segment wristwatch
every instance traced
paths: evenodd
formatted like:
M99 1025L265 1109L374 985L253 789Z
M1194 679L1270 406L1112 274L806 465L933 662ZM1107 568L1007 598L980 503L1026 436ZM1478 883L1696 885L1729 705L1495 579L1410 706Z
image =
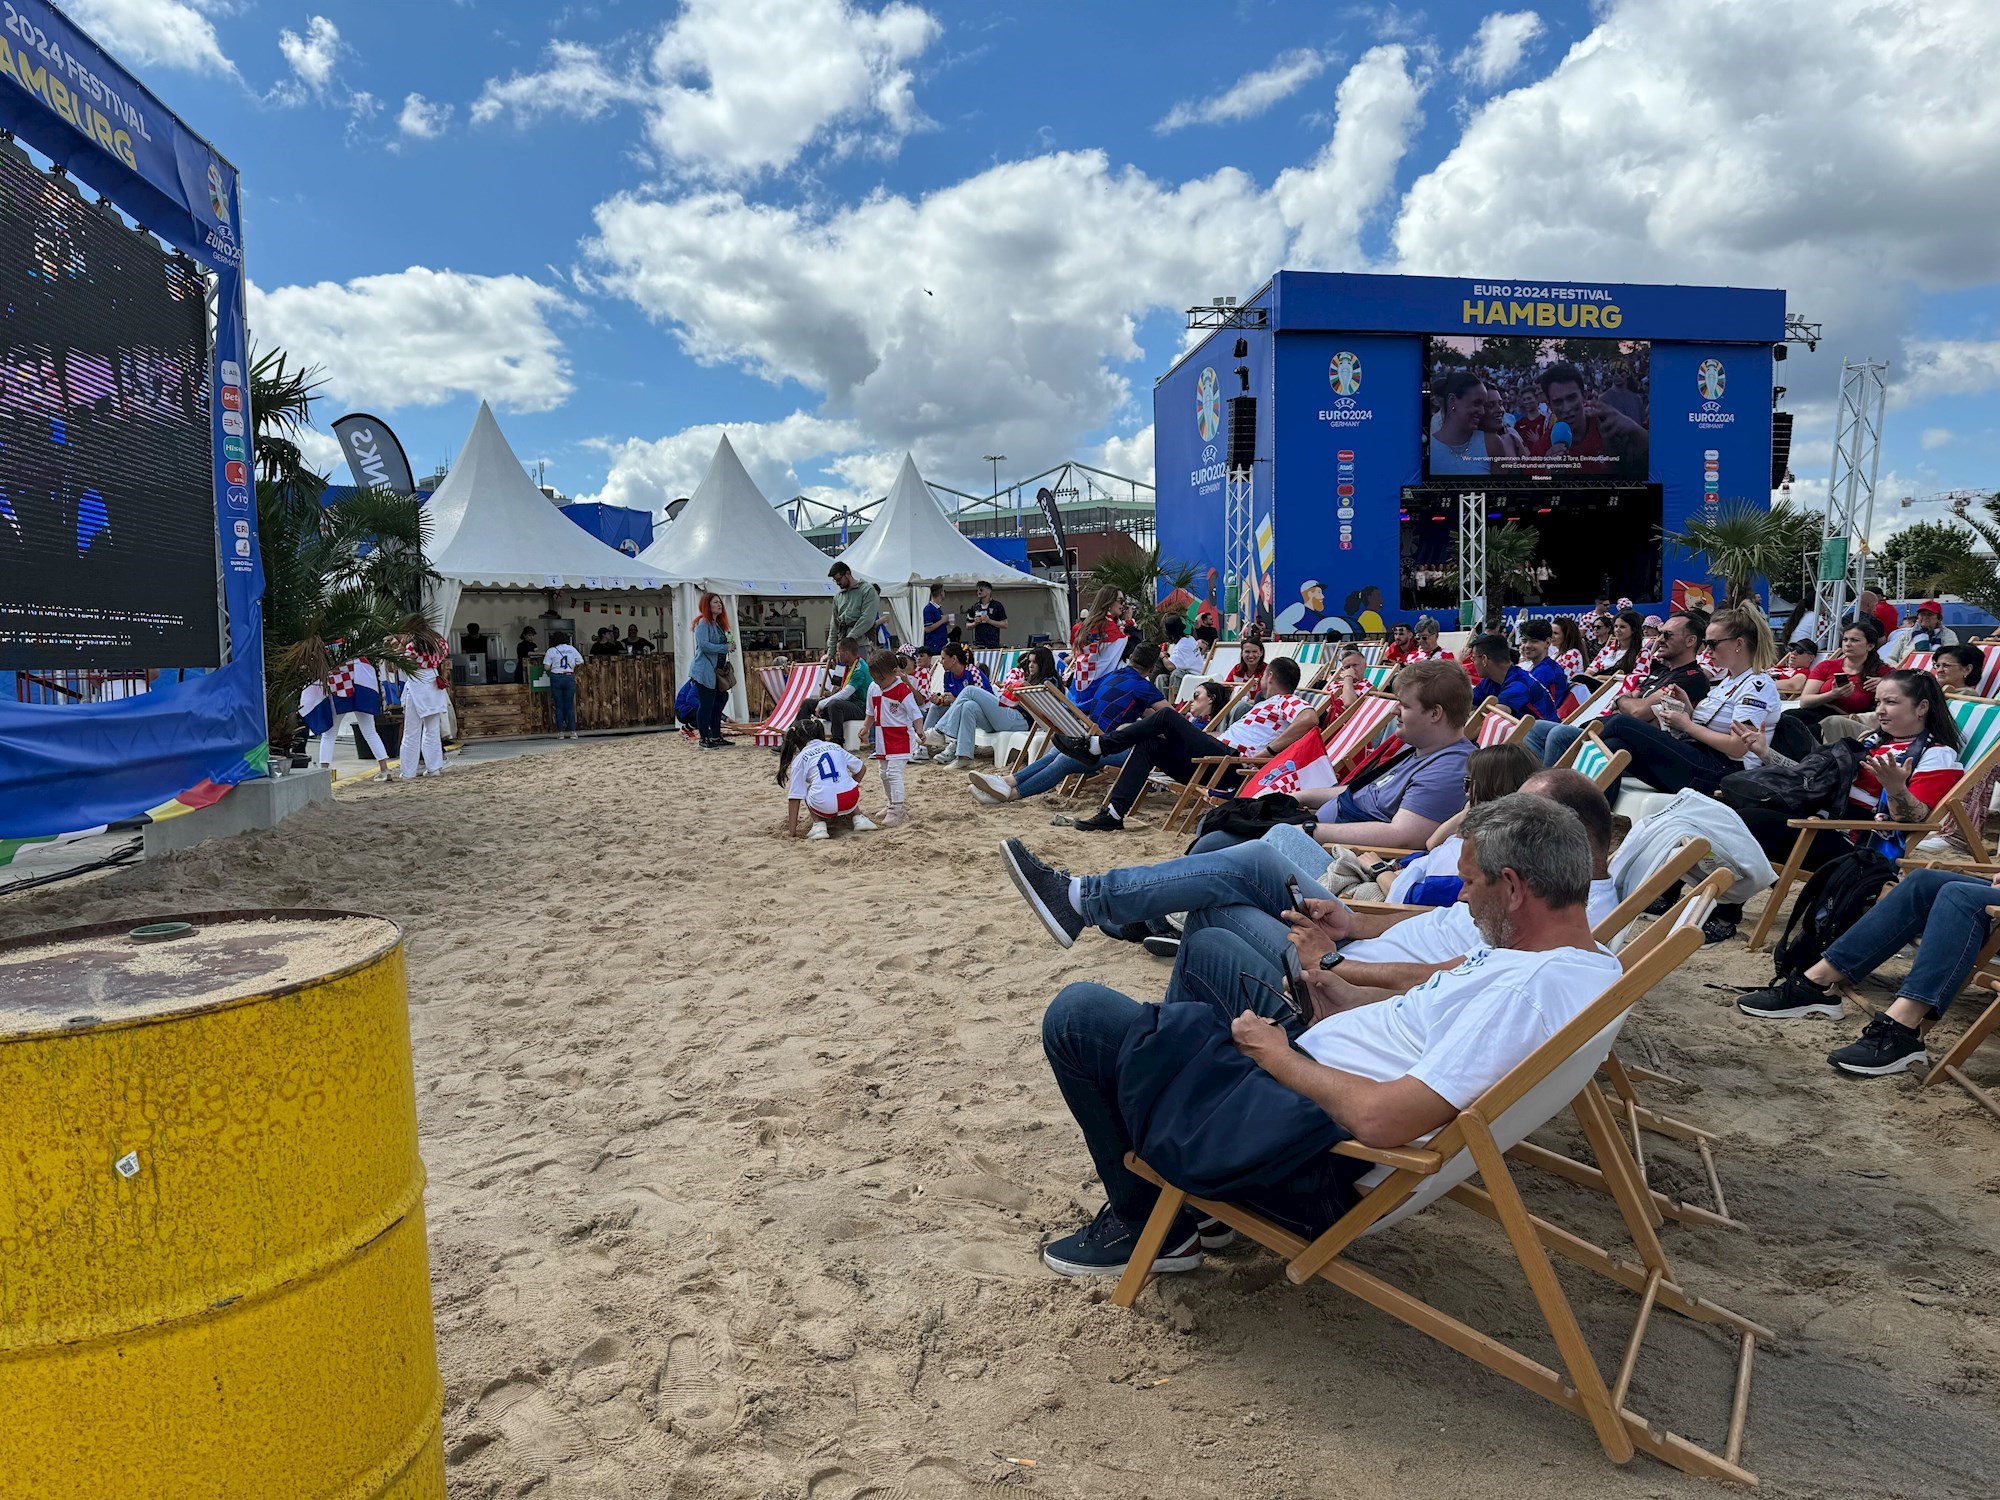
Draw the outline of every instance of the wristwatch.
M1344 961L1345 955L1336 949L1323 953L1318 961L1318 967L1323 971L1331 971Z

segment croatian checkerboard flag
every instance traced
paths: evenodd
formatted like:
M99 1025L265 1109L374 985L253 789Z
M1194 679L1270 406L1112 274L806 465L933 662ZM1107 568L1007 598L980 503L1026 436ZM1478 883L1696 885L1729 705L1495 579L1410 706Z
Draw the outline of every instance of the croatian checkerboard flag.
M1320 732L1315 728L1290 745L1276 757L1255 777L1247 781L1239 793L1239 797L1252 798L1278 793L1294 795L1303 789L1332 787L1336 782Z
M382 703L380 680L375 667L366 660L354 659L342 664L331 673L325 684L315 681L307 684L300 697L299 712L310 734L323 734L332 728L337 714L355 712L371 715L380 714Z

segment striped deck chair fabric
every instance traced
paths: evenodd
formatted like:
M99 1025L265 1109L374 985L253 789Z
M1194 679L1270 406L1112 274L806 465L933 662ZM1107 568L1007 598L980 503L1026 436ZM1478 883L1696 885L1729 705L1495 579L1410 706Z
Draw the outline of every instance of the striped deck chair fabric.
M2000 646L1986 646L1980 648L1984 657L1984 662L1978 688L1978 695L1983 698L1994 697L2000 688Z
M1900 665L1901 669L1929 673L1932 669L1935 652L1912 652Z
M1328 761L1337 772L1360 752L1368 747L1395 716L1399 706L1396 698L1370 694L1349 707L1330 729L1326 737Z
M1587 777L1608 795L1630 760L1630 752L1621 750L1612 755L1594 734L1585 734L1575 742L1558 764L1562 768L1572 769Z
M1366 665L1371 669L1384 664L1384 656L1387 649L1386 645L1378 643L1360 647Z
M991 680L997 685L1014 666L1024 653L1018 649L984 649L973 652L977 663L986 670Z
M790 672L790 668L776 667L761 667L756 669L757 674L765 689L770 702L775 706L782 700Z
M825 668L817 664L792 667L780 692L774 694L774 707L770 716L754 732L755 744L765 747L778 747L784 734L807 704L819 691L825 679Z
M1370 688L1382 691L1387 691L1396 671L1396 666L1387 664L1369 666L1366 671L1366 679Z
M1328 647L1325 641L1317 639L1297 643L1295 658L1302 668L1319 664L1328 655Z
M1467 726L1473 731L1469 735L1480 748L1509 743L1525 734L1526 721L1511 714L1492 701L1480 706L1476 726Z

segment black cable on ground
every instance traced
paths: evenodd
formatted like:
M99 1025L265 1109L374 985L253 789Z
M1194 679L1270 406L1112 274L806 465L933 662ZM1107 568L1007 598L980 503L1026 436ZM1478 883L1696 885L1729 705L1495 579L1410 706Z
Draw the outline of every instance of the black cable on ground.
M0 897L103 869L131 862L143 851L143 839L137 839L102 858L87 864L17 881L0 887Z

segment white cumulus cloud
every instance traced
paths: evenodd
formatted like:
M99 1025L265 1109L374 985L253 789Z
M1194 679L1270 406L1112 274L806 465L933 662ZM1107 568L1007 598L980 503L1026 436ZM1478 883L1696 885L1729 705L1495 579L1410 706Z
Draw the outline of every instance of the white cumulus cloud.
M1889 374L1892 401L1899 406L1939 397L1980 394L2000 384L2000 340L1912 340L1905 346L1905 359L1900 369L1893 366Z
M688 175L719 180L742 179L787 166L818 141L838 155L864 146L886 150L924 122L915 101L911 65L941 32L930 13L899 0L872 11L846 0L687 0L678 16L662 28L642 56L614 60L597 48L565 40L551 44L543 70L490 81L470 111L474 123L558 113L593 119L616 105L636 105L645 115L647 142L662 161Z
M280 51L293 72L299 91L317 97L324 97L335 66L344 49L338 29L332 21L322 16L311 16L304 35L288 29L281 30L278 43Z
M1332 60L1328 55L1306 47L1281 53L1265 68L1245 74L1224 91L1200 100L1179 102L1153 127L1157 133L1166 134L1191 125L1232 122L1257 117L1319 76Z
M400 272L251 292L250 323L259 347L281 347L296 359L323 369L329 394L355 406L433 406L465 393L520 411L545 411L561 405L573 389L570 367L549 318L573 309L563 295L522 275L482 276L416 266Z
M863 437L855 424L828 420L796 411L781 420L769 422L700 424L656 440L636 438L591 443L609 455L609 468L602 489L580 499L658 513L676 497L691 495L710 465L719 439L726 435L754 482L775 503L805 492L823 495L824 491L804 484L799 467L833 454L858 459Z
M1492 13L1482 20L1471 43L1452 60L1452 69L1481 88L1490 89L1503 82L1520 68L1530 47L1545 32L1544 24L1537 13L1530 11Z
M1920 436L1920 445L1926 451L1931 451L1948 445L1954 440L1954 434L1950 429L1942 427L1930 427L1924 429Z
M424 140L434 139L441 135L449 125L453 112L453 105L427 100L421 92L411 92L405 97L397 122L399 130L405 135Z
M195 72L234 74L234 66L222 51L214 26L205 13L219 8L215 0L71 0L65 7L83 29L121 61L138 66L168 66Z
M1393 192L1397 170L1422 119L1419 105L1426 77L1402 45L1370 49L1343 79L1336 93L1335 124L1331 138L1309 165L1280 173L1272 192L1287 224L1298 230L1286 266L1301 269L1360 269L1360 229Z

